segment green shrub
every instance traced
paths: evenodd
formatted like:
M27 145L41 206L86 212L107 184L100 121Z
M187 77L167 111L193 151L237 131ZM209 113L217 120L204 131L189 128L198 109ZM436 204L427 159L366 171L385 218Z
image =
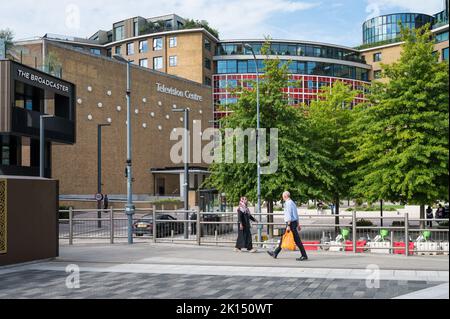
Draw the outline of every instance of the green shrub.
M363 219L359 219L361 220L357 220L356 225L360 227L366 227L373 226L373 225L372 221Z
M69 219L69 214L68 210L71 208L67 206L59 206L59 219ZM63 210L64 210L64 212L60 212Z
M438 223L440 229L441 228L449 228L449 222L447 221L443 221Z
M403 227L405 226L405 222L403 221L393 221L392 224L393 227Z
M360 219L356 221L356 226L359 227L369 227L374 225L370 220ZM349 224L352 225L352 222Z

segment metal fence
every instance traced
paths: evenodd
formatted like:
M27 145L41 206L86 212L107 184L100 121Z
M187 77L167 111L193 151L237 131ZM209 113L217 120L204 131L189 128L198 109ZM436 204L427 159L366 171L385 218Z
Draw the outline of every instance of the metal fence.
M344 251L356 253L366 252L410 255L415 254L449 254L448 236L448 219L411 219L407 212L404 216L392 217L363 217L365 221L383 221L383 226L377 225L364 226L354 211L351 215L300 215L301 230L300 234L306 250L327 251ZM154 242L189 243L199 245L210 245L231 246L235 243L239 227L236 212L204 212L177 210L159 210L153 207L146 209L137 209L133 221L133 237ZM71 244L80 239L108 239L111 244L117 239L127 239L127 220L124 209L111 209L105 210L71 210L59 211L66 214L68 218L60 219L60 239L66 239ZM283 213L277 212L271 214L252 214L259 221L252 224L253 243L258 246L270 249L276 246L285 228ZM419 227L432 222L435 226L442 222L447 222L447 228ZM258 240L257 232L261 232L261 241Z

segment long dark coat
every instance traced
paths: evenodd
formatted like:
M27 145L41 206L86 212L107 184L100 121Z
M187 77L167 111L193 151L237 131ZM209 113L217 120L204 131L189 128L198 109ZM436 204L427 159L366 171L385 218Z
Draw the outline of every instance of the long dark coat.
M240 208L239 208L237 212L238 214L238 222L239 220L238 229L238 236L236 244L236 248L241 249L253 250L252 242L252 240L251 227L250 220L256 222L256 219L249 213L243 213ZM243 230L239 229L241 224L243 225Z

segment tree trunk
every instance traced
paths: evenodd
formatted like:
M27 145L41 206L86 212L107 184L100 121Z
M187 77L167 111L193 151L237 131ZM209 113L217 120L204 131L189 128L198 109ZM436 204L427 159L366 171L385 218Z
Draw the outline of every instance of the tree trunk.
M336 235L338 235L340 233L339 220L340 201L339 195L337 194L336 194L335 199L335 223L337 226L335 227Z
M274 204L272 200L268 200L267 203L267 222L269 223L273 223L274 219L273 212ZM267 233L269 238L273 238L274 232L273 233L274 227L273 225L267 225Z
M426 205L422 204L420 206L420 219L425 219L425 206ZM425 222L426 221L422 220L420 222L420 229L424 229L425 227Z
M380 224L382 228L383 226L383 200L380 200Z

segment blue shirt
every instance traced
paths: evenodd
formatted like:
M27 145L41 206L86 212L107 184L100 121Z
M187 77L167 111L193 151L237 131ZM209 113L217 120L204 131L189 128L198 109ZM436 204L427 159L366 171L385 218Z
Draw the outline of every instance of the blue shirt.
M289 199L285 202L284 207L284 218L285 222L289 222L298 221L298 216L297 207L294 201L290 199Z

